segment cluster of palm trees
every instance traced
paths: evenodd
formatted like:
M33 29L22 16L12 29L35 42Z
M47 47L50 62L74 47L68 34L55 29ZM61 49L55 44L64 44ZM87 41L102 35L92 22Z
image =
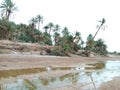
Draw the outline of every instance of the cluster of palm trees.
M43 16L39 15L35 16L37 17L33 17L30 21L30 23L35 24L33 25L37 24L38 26L38 30L40 30L40 24L43 23Z
M39 15L37 15L31 19L29 25L23 24L24 23L18 24L14 24L16 23L12 22L9 20L12 13L17 10L17 8L15 4L10 0L3 0L2 4L0 6L1 11L0 28L0 39L8 39L16 41L25 42L33 42L31 43L38 42L36 43L51 45L57 46L60 47L56 49L56 47L51 53L51 54L58 55L67 55L70 53L75 53L80 49L84 49L87 51L85 52L91 51L95 52L99 54L105 54L107 53L106 46L103 41L102 39L97 40L99 41L94 41L94 39L98 32L105 22L105 19L103 18L99 27L97 31L94 36L93 38L92 35L89 35L87 39L86 46L82 45L84 44L84 40L83 42L80 32L77 31L74 33L69 32L69 29L66 27L62 28L60 25L52 23L52 22L49 23L42 28L41 25L42 24L44 20L43 16ZM43 33L41 29L45 30L43 31ZM36 27L37 26L39 27Z
M89 56L91 52L94 52L99 55L105 55L109 52L107 52L107 47L103 40L101 39L99 39L95 41L94 41L93 37L94 38L90 33L87 38L87 40L86 44L87 44L85 48L86 52L86 55Z

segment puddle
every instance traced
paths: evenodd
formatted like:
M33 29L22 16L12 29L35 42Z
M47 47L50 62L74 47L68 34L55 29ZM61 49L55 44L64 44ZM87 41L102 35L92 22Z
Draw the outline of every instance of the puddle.
M79 70L79 72L77 73L70 73L63 75L59 77L45 78L44 79L40 77L36 77L29 79L18 79L18 77L14 83L4 83L0 84L0 90L49 90L54 90L54 88L68 86L68 85L79 84L82 88L82 90L86 90L87 89L92 90L96 87L97 88L99 87L101 83L106 82L110 80L112 80L113 77L120 76L120 61L109 61L105 62L96 62L84 65L84 67L53 67L49 67L50 72L51 71L64 70ZM32 69L25 69L14 71L16 70L2 71L2 74L1 76L1 71L0 73L0 77L3 78L3 77L6 78L9 76L11 76L15 77L19 75L35 73L45 72L49 70L48 69L44 68L36 68ZM5 75L6 73L8 75ZM16 73L17 71L17 75ZM95 83L95 87L94 85ZM21 72L23 73L20 73Z

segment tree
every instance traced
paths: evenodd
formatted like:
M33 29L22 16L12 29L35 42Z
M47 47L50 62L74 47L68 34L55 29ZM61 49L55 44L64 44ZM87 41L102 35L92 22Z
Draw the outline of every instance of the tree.
M39 15L37 15L36 20L37 18L38 26L38 30L40 30L40 23L43 23L43 16Z
M78 51L76 50L80 49L80 44L79 43L81 39L81 38L80 34L81 36L80 32L76 31L75 34L74 39L73 37L73 41L74 51Z
M75 33L74 42L76 44L78 44L81 38L80 34L81 36L80 32L76 31Z
M59 29L60 31L60 27L57 23L54 27L53 31L54 33L54 39L55 45L60 45L58 43L60 38Z
M3 18L4 16L6 20L9 21L9 18L11 14L15 11L17 11L17 7L15 6L15 2L14 4L11 0L4 0L1 5L0 8L2 9L1 12L2 12L1 15Z
M94 42L92 34L89 34L87 38L87 46L90 48L92 48L92 46Z
M49 27L47 25L42 28L44 29L47 34L48 32Z
M81 40L81 49L83 49L84 42L85 41Z
M62 30L63 37L65 37L69 35L69 32L67 27L63 27L65 28Z
M86 56L89 56L91 52L94 42L92 34L89 34L87 38L86 47L85 48L85 52Z
M54 39L55 45L59 45L60 34L57 32L55 32L54 35Z
M54 27L53 31L56 32L57 32L61 29L59 25L57 23Z
M93 51L100 55L106 55L107 53L107 46L105 45L103 40L101 39L97 39L99 40L95 41L93 49Z
M94 45L93 46L94 42L94 39L103 25L104 25L105 21L104 17L102 20L103 21L98 21L100 22L101 22L101 23L99 27L98 28L97 32L95 34L92 38L89 39L91 39L90 42L87 42L86 47L86 55L89 56L90 54L90 52Z
M49 36L51 32L51 31L54 26L54 25L51 21L48 25L49 29Z
M32 32L31 31L32 36L34 34L34 30L36 26L37 20L34 16L33 18L31 18L29 26L29 28Z
M101 22L100 26L99 26L97 31L93 37L93 41L94 39L103 25L104 25L105 21L105 19L103 17L102 21L98 21Z

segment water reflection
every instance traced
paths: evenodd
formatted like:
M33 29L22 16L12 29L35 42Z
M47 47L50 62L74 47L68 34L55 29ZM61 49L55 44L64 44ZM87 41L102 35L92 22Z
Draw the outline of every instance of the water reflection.
M43 67L41 68L33 68L23 69L9 70L0 70L0 80L2 78L15 77L19 76L20 75L26 75L36 73L44 72L54 70L52 71L61 70L70 70L74 67L49 67L50 68L48 71L48 67Z
M83 90L90 89L88 90L92 90L94 88L93 85L94 83L97 88L101 83L111 80L111 79L116 76L120 76L120 61L110 61L106 62L99 62L88 64L85 65L83 69L83 66L81 71L81 66L79 67L58 67L52 68L50 69L54 71L59 70L77 70L74 68L78 68L76 69L80 71L76 73L70 73L63 75L59 77L55 77L47 78L36 77L29 79L18 79L13 83L1 83L0 85L1 89L0 90L49 90L47 89L52 90L57 87L63 87L68 85L79 84L79 86L81 86ZM39 71L39 72L44 71L46 71L47 70L43 68L43 69L39 70L41 71L35 69L35 73ZM83 70L84 68L84 72ZM29 70L28 72L30 72Z
M0 70L0 80L2 78L15 77L19 75L25 75L35 73L37 73L42 72L47 70L44 68L30 68L28 69L23 69L9 70Z
M104 69L106 64L105 62L95 62L97 63L85 64L89 66L84 68L87 70L90 69L94 70L103 69Z

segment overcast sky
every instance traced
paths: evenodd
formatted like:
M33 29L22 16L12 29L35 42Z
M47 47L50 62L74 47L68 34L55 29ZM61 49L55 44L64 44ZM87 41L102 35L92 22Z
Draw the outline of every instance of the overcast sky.
M36 16L38 14L42 15L44 18L44 25L50 22L52 22L55 24L59 24L61 27L62 28L66 26L67 26L70 31L73 32L77 31L81 32L81 35L85 41L87 37L90 33L94 35L96 31L96 26L100 24L101 23L97 22L103 18L107 19L105 24L106 28L103 32L103 30L100 31L95 39L102 38L105 42L107 44L109 52L110 51L120 51L120 40L119 42L120 34L120 1L118 0L11 0L17 4L15 5L19 7L18 8L19 11L15 13L14 14L11 18L13 20L17 23L24 23L28 24L28 22L31 18ZM1 3L3 1L1 0L0 0Z

